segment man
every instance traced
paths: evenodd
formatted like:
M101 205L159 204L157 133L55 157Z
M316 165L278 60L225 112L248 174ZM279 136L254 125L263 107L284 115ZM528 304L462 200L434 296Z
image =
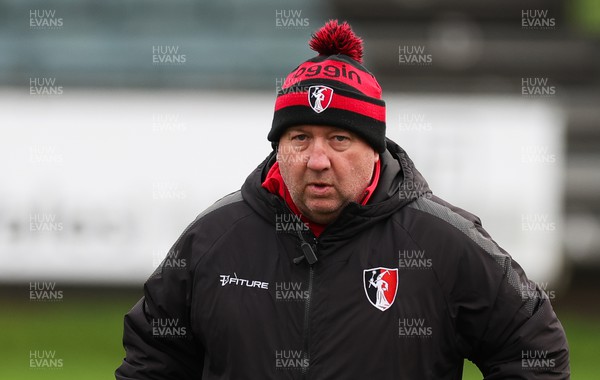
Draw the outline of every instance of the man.
M569 379L568 349L564 331L543 291L520 291L533 286L517 263L489 237L476 217L433 196L425 181L403 150L385 137L385 107L376 78L361 65L362 43L347 25L331 21L314 35L310 46L320 54L292 70L277 98L272 128L268 136L275 149L246 180L240 191L228 195L206 210L186 229L171 250L187 262L185 268L169 266L169 256L145 284L145 295L125 317L124 344L127 356L116 372L116 379L461 379L464 357L476 363L486 379ZM406 257L414 257L416 265L407 265Z

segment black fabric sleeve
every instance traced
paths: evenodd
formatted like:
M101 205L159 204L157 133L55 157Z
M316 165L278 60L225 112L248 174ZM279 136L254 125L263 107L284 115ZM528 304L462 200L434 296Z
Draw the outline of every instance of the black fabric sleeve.
M489 235L483 228L479 218L434 196L431 200L420 199L409 206L420 211L413 215L411 230L413 236L423 248L432 253L433 266L441 291L444 295L456 346L461 356L475 362L486 380L507 379L570 379L569 350L564 330L557 317L546 294L534 283L528 279L523 270Z
M547 295L536 284L529 280L520 266L492 240L478 222L472 226L475 239L468 239L457 266L457 276L449 296L456 322L458 335L467 357L477 365L486 380L507 379L569 379L570 375L568 346L563 327L554 312Z
M170 251L163 263L147 281L144 287L144 296L125 316L123 342L127 355L115 374L117 380L175 380L202 379L204 352L200 344L193 335L190 325L190 308L192 296L193 272L191 259L192 237L182 236Z

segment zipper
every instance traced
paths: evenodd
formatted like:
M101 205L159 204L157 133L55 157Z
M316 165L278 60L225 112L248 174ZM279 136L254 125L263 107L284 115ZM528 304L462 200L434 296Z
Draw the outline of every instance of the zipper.
M310 309L313 289L314 271L313 265L310 265L309 268L308 289L308 293L307 298L305 304L304 316L303 337L303 356L304 362L308 364L302 368L303 379L308 379L308 370L310 366L310 355L309 351L310 331Z
M307 365L302 367L302 379L308 379L308 372L310 365L310 354L309 350L310 346L310 310L313 290L314 274L314 265L318 260L315 252L318 242L315 236L313 239L314 245L309 244L304 238L301 232L297 231L301 244L303 255L293 260L295 264L299 264L301 261L306 260L309 266L307 297L305 303L303 329L303 361Z
M300 264L303 260L306 260L309 266L307 297L306 299L304 312L303 335L303 362L307 363L307 365L302 367L301 373L303 379L308 379L308 372L310 365L310 354L309 350L310 336L310 309L313 291L314 273L314 265L318 260L315 251L317 247L318 240L313 236L314 245L309 244L305 239L301 231L297 230L297 233L300 240L303 255L294 259L293 261L296 265Z

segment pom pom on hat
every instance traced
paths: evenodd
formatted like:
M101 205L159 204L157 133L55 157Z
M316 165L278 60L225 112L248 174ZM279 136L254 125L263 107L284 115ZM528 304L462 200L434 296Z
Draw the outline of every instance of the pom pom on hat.
M339 25L337 20L329 20L323 27L313 34L309 44L310 48L322 55L326 55L343 54L362 64L363 50L362 39L354 34L349 24L346 21Z

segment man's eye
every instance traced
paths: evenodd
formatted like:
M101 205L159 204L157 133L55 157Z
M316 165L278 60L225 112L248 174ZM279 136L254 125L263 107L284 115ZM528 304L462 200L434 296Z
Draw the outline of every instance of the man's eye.
M296 136L292 136L292 140L301 141L305 141L307 138L307 136L305 135L294 135Z
M341 135L337 135L333 137L335 138L334 139L339 142L343 142L348 140L350 139L346 136Z

